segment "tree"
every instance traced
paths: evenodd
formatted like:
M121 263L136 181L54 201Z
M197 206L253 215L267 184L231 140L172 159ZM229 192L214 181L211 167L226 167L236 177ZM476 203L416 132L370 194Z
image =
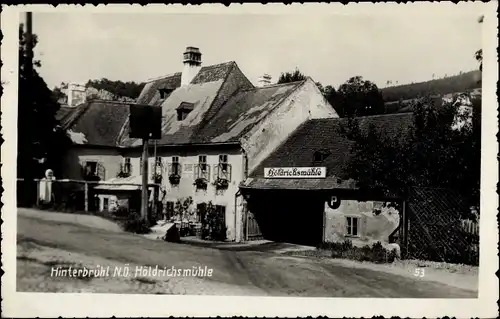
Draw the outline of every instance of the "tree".
M363 80L362 76L356 76L351 78L341 85L336 93L336 103L335 107L339 116L343 117L354 116L361 116L379 114L383 114L385 109L383 97L377 86L373 83L367 80Z
M479 65L479 70L482 71L483 59L483 54L482 49L479 49L479 50L475 52L475 59L478 61ZM479 17L478 22L478 23L482 24L484 20L484 15L483 15Z
M65 134L60 130L55 116L59 106L54 99L51 91L35 69L42 64L37 60L31 60L27 50L27 37L22 24L19 27L19 55L18 120L18 148L17 171L18 177L29 179L42 177L46 168L52 168L57 177L57 169L60 165L61 153L67 140ZM38 42L37 35L32 35L32 47L34 48Z
M286 83L301 81L306 79L308 77L307 76L300 72L301 71L297 68L292 72L287 72L281 73L277 83L279 84Z
M127 97L133 99L138 98L145 84L146 83L138 83L131 81L125 82L119 81L113 81L106 78L103 78L99 80L89 80L86 84L87 87L92 87L99 90L104 90L109 92L119 97Z
M350 119L349 125L344 125L344 133L346 137L354 141L352 148L353 157L346 166L350 176L357 181L358 186L362 189L387 193L405 195L407 187L438 187L454 189L466 199L471 206L477 206L479 202L480 179L481 105L481 99L472 99L472 121L467 122L461 129L454 129L452 125L456 119L461 117L458 107L452 102L439 106L434 105L433 100L426 98L414 102L413 127L408 133L390 137L373 126L362 131L356 119Z

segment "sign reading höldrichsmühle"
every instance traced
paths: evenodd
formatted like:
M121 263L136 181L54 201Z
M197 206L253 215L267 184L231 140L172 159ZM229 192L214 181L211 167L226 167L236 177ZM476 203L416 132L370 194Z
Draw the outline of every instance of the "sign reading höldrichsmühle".
M284 167L282 168L264 168L264 177L267 178L326 178L326 167Z

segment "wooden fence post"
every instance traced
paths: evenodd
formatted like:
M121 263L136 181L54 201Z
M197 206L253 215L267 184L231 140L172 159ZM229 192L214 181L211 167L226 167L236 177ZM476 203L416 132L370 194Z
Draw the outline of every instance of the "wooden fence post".
M84 191L85 189L84 193L85 193L84 198L85 204L84 202L85 208L85 212L88 212L89 208L88 197L88 184L86 181L84 184Z

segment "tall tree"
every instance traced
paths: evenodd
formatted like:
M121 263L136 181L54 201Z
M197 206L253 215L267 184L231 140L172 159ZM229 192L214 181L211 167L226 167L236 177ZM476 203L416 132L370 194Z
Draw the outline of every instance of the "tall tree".
M60 156L66 137L64 133L58 129L58 122L55 116L59 106L54 99L51 91L36 70L42 64L37 60L32 60L29 54L29 45L27 35L24 31L22 23L19 27L19 71L18 104L18 147L17 170L18 177L30 179L42 177L45 169L52 168L56 174L59 164ZM34 48L38 42L38 37L34 34L31 38L31 46Z
M371 115L384 113L385 108L384 104L384 100L381 93L376 85L368 80L364 80L361 76L352 77L339 87L336 93L337 97L335 107L340 117L359 116Z
M479 70L482 71L483 55L482 49L478 49L480 50L476 51L475 56L476 59L479 63ZM483 15L478 18L478 23L482 24L484 20L484 15Z
M352 148L353 156L348 165L348 171L362 189L404 194L408 187L441 187L455 189L467 200L470 205L478 205L479 201L481 122L481 99L472 99L472 121L467 121L469 115L460 113L460 109L454 102L446 103L440 106L435 105L433 99L422 99L414 102L413 127L406 135L402 132L398 137L389 137L374 127L370 127L362 132L356 119L350 119L350 125L345 125L344 134L355 142ZM453 125L459 118L464 124L459 130Z
M302 73L297 67L295 70L291 72L287 72L281 73L277 83L279 84L292 82L301 81L305 79L306 79L307 76Z
M106 78L103 78L99 80L89 80L86 84L87 87L93 87L96 89L104 90L109 92L117 96L122 97L126 97L130 98L135 99L139 96L145 84L146 83L138 83L131 81L125 82L119 81L113 81Z

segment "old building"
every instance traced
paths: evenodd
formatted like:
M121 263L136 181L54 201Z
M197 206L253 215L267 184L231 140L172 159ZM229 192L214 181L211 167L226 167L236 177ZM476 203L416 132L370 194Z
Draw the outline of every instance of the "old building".
M256 220L264 237L273 240L309 245L317 245L323 242L340 242L348 238L356 245L369 245L375 242L389 243L390 237L396 236L402 213L387 204L391 202L401 202L401 197L362 192L356 187L356 183L348 173L347 165L349 160L353 155L350 148L353 143L343 132L347 119L332 118L330 119L311 119L304 123L280 146L259 164L241 186L242 192L248 203L249 210L252 214L251 218ZM393 114L362 117L358 118L361 131L373 126L380 134L394 138L403 138L412 125L412 113ZM273 168L275 175L264 173ZM314 176L310 174L314 169L319 173Z
M245 76L234 61L208 66L202 66L201 52L198 48L188 47L183 54L183 71L148 81L136 103L161 106L162 112L162 139L150 142L149 179L158 182L161 186L166 214L170 214L176 201L191 197L196 212L202 211L205 203L212 202L225 220L227 231L227 239L238 241L244 238L244 202L239 191L239 186L255 168L277 148L301 125L309 120L338 117L332 106L326 101L312 79L278 85L270 83L270 75L265 75L256 88ZM121 176L140 176L142 141L129 137L129 109L127 103L93 100L80 105L64 117L63 124L74 143L66 155L63 176L67 178L108 180Z

